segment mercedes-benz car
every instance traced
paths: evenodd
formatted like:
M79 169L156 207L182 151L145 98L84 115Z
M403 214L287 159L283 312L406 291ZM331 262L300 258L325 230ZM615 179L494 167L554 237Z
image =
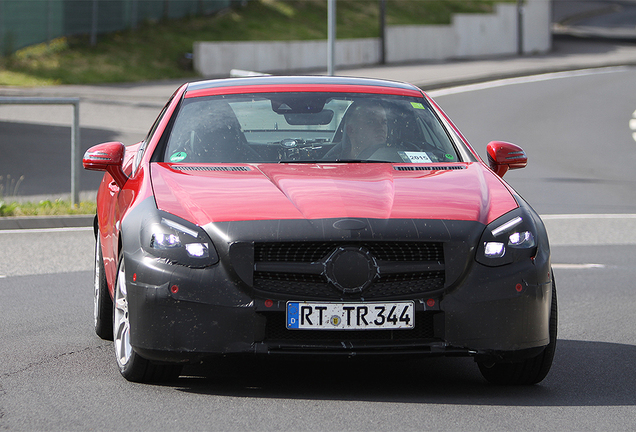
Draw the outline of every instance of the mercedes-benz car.
M177 378L183 365L232 356L292 357L472 356L487 381L502 384L534 384L544 379L551 366L556 344L557 302L546 229L536 212L502 178L507 170L523 168L528 160L523 150L514 144L494 140L487 145L487 161L483 161L439 106L419 88L405 83L356 78L267 76L194 82L183 85L172 95L143 141L127 147L116 141L90 147L82 159L85 169L106 171L98 191L95 224L94 324L97 336L113 340L118 368L125 378L136 383Z

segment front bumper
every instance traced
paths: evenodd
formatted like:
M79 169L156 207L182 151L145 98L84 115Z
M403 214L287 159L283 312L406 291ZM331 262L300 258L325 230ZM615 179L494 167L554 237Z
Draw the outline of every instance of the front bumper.
M548 327L551 302L551 279L549 249L543 234L535 257L499 267L487 267L476 262L468 242L457 240L445 223L446 234L424 233L423 227L411 220L415 233L401 232L401 236L413 236L417 240L444 240L446 255L446 282L443 287L415 295L390 299L414 300L416 305L416 329L379 331L292 331L285 328L285 305L287 300L300 298L280 293L264 293L254 288L254 242L224 241L208 229L221 258L219 264L207 268L197 269L175 264L150 256L124 232L124 258L126 262L132 346L143 357L157 361L198 361L207 357L232 354L307 355L453 355L497 357L528 356L538 352L549 343ZM280 227L251 232L255 223L246 223L248 238L267 241L278 235ZM239 229L235 224L215 227L226 238L237 238ZM478 239L480 231L469 223L454 223L456 231L463 233L475 231ZM364 300L362 294L357 298L340 299L358 302ZM370 237L377 236L378 230L372 227ZM313 234L305 230L303 242ZM349 238L340 240L356 242L361 240ZM361 236L360 232L348 235Z

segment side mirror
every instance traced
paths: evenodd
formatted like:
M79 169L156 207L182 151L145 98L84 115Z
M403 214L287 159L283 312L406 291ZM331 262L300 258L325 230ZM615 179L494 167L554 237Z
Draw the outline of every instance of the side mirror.
M120 142L108 142L94 146L87 150L83 158L83 167L88 170L105 171L111 175L120 188L124 186L128 178L123 171L123 163L125 152L125 146Z
M521 147L511 143L499 141L493 141L487 144L487 151L489 166L498 176L503 177L506 172L510 169L518 169L526 167L527 163L527 155Z

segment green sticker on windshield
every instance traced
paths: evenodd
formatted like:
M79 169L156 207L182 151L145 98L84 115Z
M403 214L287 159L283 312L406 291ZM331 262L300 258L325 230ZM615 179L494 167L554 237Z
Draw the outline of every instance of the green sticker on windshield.
M445 154L446 159L452 160L455 159L454 155L450 154Z
M180 162L183 160L187 157L187 154L184 152L176 152L178 153L174 153L170 158L170 161L173 162Z
M412 107L416 109L425 109L425 108L422 103L412 102L411 103Z

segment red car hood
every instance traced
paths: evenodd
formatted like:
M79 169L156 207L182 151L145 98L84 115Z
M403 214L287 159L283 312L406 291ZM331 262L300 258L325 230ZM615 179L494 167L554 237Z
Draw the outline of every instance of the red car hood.
M200 225L204 225L210 222L293 219L346 218L401 218L463 220L478 221L486 224L518 206L511 193L498 177L479 163L453 164L456 169L431 170L411 170L415 165L402 165L408 170L400 171L398 166L386 163L348 164L257 164L229 166L202 165L198 166L161 163L153 163L152 168L152 183L158 208Z

